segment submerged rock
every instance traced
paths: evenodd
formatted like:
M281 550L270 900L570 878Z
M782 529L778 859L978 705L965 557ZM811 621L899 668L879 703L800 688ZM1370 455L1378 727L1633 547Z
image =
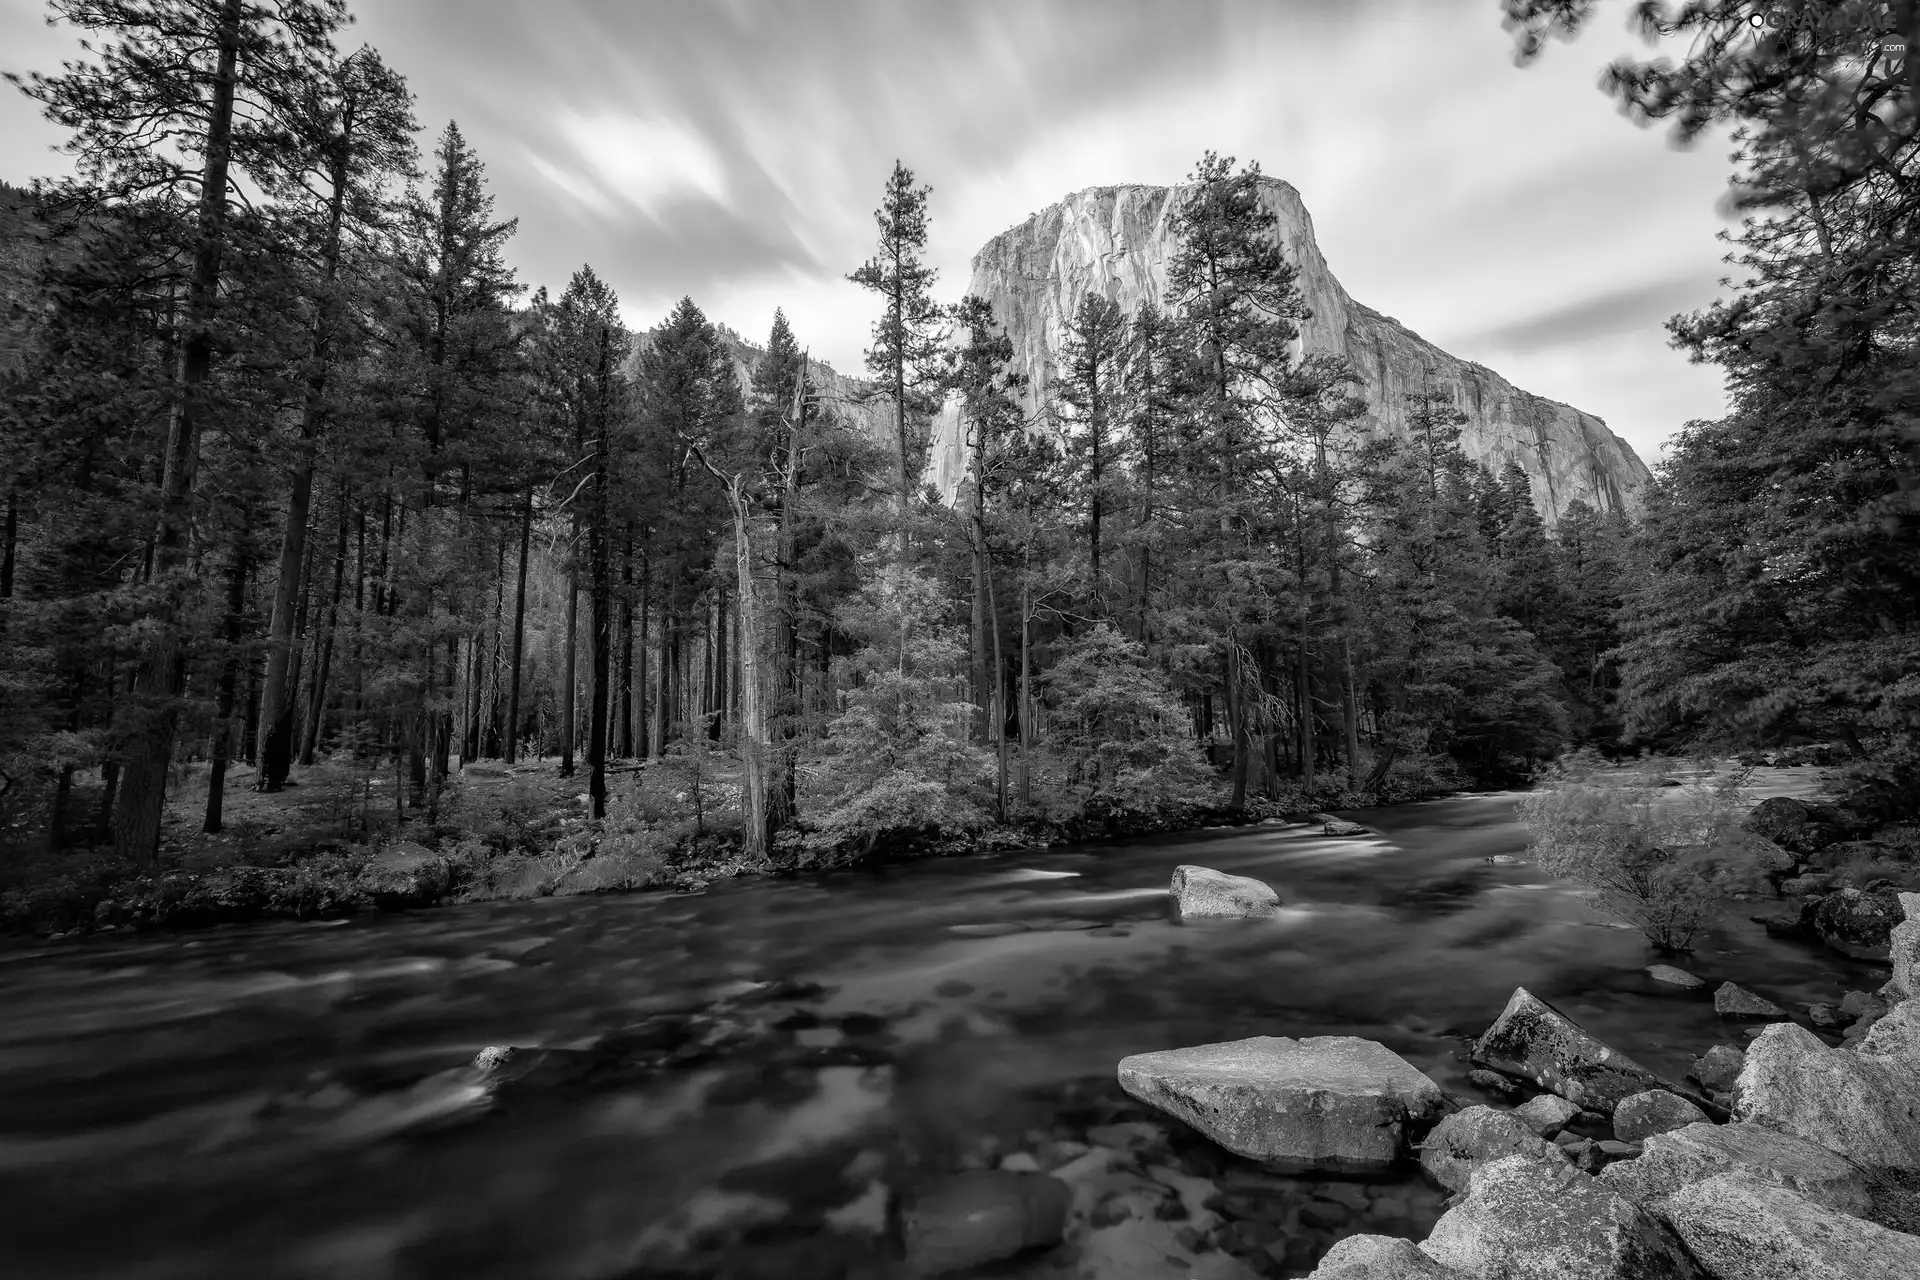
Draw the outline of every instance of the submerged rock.
M1623 1100L1616 1108L1614 1115L1615 1138L1625 1142L1640 1142L1656 1134L1660 1134L1707 1120L1705 1114L1691 1102L1670 1092L1656 1090L1640 1093Z
M1467 1280L1460 1273L1437 1262L1412 1242L1403 1238L1377 1235L1355 1235L1339 1240L1330 1248L1307 1280Z
M1478 1105L1446 1117L1424 1138L1420 1158L1422 1169L1440 1185L1455 1192L1467 1187L1474 1169L1515 1154L1562 1164L1569 1158L1559 1147L1546 1141L1514 1113Z
M1128 1056L1118 1066L1119 1085L1130 1095L1179 1118L1235 1154L1294 1170L1363 1173L1385 1170L1402 1154L1409 1132L1429 1125L1445 1107L1442 1091L1431 1080L1381 1044L1354 1036L1304 1038L1264 1037Z
M1699 1274L1682 1247L1648 1212L1564 1162L1549 1163L1515 1155L1477 1169L1464 1197L1441 1217L1421 1249L1442 1264L1476 1277L1497 1277L1501 1280L1691 1280Z
M1783 1187L1837 1212L1865 1216L1872 1211L1873 1199L1868 1172L1842 1155L1816 1143L1756 1123L1738 1122L1722 1126L1702 1122L1649 1137L1639 1158L1610 1166L1599 1176L1602 1184L1658 1212L1667 1198L1687 1186L1729 1173Z
M1516 988L1504 1010L1475 1046L1472 1053L1474 1062L1525 1078L1588 1109L1609 1114L1621 1099L1649 1089L1668 1087L1667 1083L1633 1060L1604 1044L1550 1004L1522 988Z
M1683 1188L1668 1199L1664 1217L1695 1257L1719 1280L1910 1280L1920 1273L1920 1237L1899 1233L1821 1205L1781 1186L1736 1175L1722 1175Z
M1789 1017L1787 1011L1771 1001L1728 981L1714 992L1714 1005L1716 1013L1725 1018L1754 1018L1785 1019Z
M1518 1098L1522 1092L1522 1088L1512 1080L1496 1072L1481 1068L1476 1068L1468 1073L1468 1081L1476 1087L1501 1098L1509 1099Z
M1532 1131L1543 1138L1551 1139L1581 1112L1575 1104L1553 1094L1542 1094L1514 1110L1512 1114Z
M1028 1248L1060 1243L1072 1194L1065 1182L1045 1175L979 1170L946 1175L919 1188L906 1198L901 1213L901 1231L909 1268L919 1276L946 1274L1010 1257Z
M1706 985L1704 980L1686 970L1663 964L1649 965L1645 971L1654 981L1684 989L1691 990L1702 988Z
M1354 836L1370 834L1368 827L1323 813L1316 813L1311 816L1312 821L1320 824L1325 835L1330 836Z
M1915 1090L1916 1063L1897 1056L1830 1048L1806 1028L1789 1023L1768 1026L1747 1052L1746 1062L1734 1088L1733 1112L1739 1119L1756 1121L1838 1151L1865 1166L1920 1170L1920 1090Z
M1731 1089L1745 1063L1745 1052L1737 1047L1722 1044L1712 1046L1705 1054L1695 1059L1692 1068L1693 1077L1705 1088L1718 1093Z
M1263 881L1184 864L1174 870L1170 888L1173 916L1176 921L1213 918L1260 918L1273 916L1280 907L1279 895Z

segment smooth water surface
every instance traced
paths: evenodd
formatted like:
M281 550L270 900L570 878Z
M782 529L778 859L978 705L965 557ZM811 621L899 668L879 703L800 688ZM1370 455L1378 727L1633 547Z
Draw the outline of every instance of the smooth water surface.
M1311 824L1257 827L720 887L695 897L649 895L486 904L328 924L272 924L169 936L64 942L0 951L0 1276L67 1278L350 1277L354 1279L635 1276L716 1223L771 1239L815 1233L880 1170L936 1169L1042 1138L1064 1099L1111 1096L1114 1065L1128 1053L1256 1035L1352 1034L1382 1040L1450 1090L1467 1094L1464 1038L1482 1031L1518 984L1549 998L1615 1046L1676 1079L1709 1044L1741 1037L1714 1017L1709 994L1660 989L1641 970L1657 959L1636 932L1607 924L1531 866L1492 866L1489 857L1525 853L1509 792L1354 813L1378 836L1329 839ZM720 1060L622 1087L567 1091L489 1110L464 1066L487 1044L576 1046L663 1012L736 999L749 982L784 979L821 984L780 1006L782 1044L798 1053L865 1044L867 1056L816 1067ZM1735 907L1687 964L1712 984L1731 978L1791 1007L1869 984L1872 972L1825 951L1770 940ZM1180 927L1166 920L1166 884L1181 862L1265 878L1286 902L1277 920ZM793 1254L794 1280L847 1271Z

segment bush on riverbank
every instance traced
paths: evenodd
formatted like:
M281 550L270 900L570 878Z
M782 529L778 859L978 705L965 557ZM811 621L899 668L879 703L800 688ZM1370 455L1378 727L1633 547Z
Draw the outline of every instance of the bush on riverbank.
M1531 852L1545 872L1586 885L1601 909L1638 928L1659 949L1670 952L1689 951L1696 935L1712 917L1720 897L1765 884L1760 845L1743 827L1745 770L1725 771L1700 762L1651 760L1628 766L1611 766L1591 751L1567 756L1550 771L1541 788L1521 798L1517 810L1529 831Z

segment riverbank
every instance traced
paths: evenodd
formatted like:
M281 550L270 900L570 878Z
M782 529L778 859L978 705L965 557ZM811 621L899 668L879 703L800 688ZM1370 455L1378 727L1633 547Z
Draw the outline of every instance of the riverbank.
M742 856L737 811L737 764L716 754L694 764L680 760L630 767L615 775L609 817L597 823L585 817L584 778L563 776L553 760L511 767L484 763L459 771L430 812L397 801L403 780L327 762L302 774L299 785L272 795L250 790L251 771L239 767L230 777L226 819L219 834L200 832L193 770L175 781L158 864L131 864L90 848L45 855L10 867L0 886L0 934L55 938L96 932L188 929L265 920L322 920L467 903L634 892L696 893L717 881L760 876L789 876L878 863L1027 850L1188 830L1302 820L1325 810L1354 810L1446 795L1451 789L1420 770L1403 772L1366 796L1327 782L1231 807L1224 783L1205 797L1088 814L1065 812L1057 805L1030 805L1012 820L963 831L913 833L863 850L825 853L808 845L804 823L781 833L769 862L754 863Z

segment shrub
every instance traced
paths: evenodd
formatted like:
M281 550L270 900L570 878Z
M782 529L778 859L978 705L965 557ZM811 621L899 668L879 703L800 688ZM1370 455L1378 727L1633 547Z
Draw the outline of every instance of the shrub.
M930 831L970 830L985 824L984 785L992 764L988 754L965 738L973 707L965 699L960 676L965 651L954 630L932 623L943 607L938 591L928 581L894 569L863 592L848 618L849 629L869 640L847 663L853 678L842 713L829 725L828 740L839 790L811 826L807 846L816 855L855 847L869 852L882 841Z
M1050 745L1066 759L1065 786L1084 815L1131 809L1151 810L1208 792L1211 780L1189 728L1187 715L1166 676L1149 664L1144 648L1103 623L1068 643L1043 681L1043 691L1053 715Z
M1691 950L1693 940L1713 916L1718 897L1730 890L1751 887L1759 877L1754 837L1743 830L1745 772L1716 772L1711 766L1672 761L1649 761L1621 767L1609 766L1594 753L1583 750L1552 766L1543 787L1521 798L1517 811L1529 830L1531 852L1545 872L1586 885L1599 908L1640 929L1653 945L1668 953ZM1694 775L1690 781L1669 785L1677 772Z

